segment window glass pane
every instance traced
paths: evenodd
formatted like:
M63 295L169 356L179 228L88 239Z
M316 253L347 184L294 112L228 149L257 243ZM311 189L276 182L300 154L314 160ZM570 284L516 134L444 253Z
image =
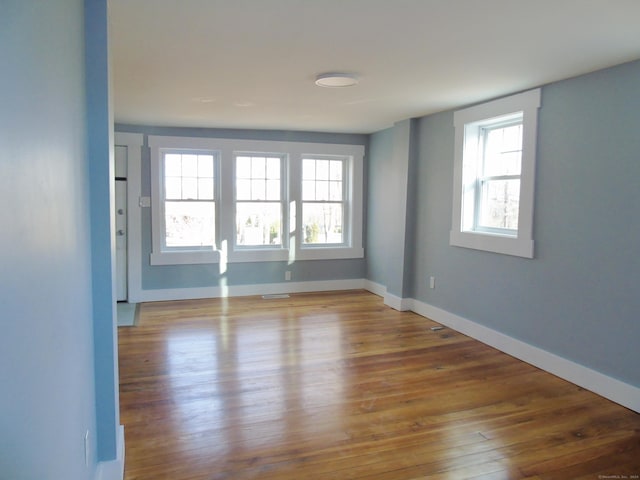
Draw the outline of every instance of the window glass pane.
M181 177L166 177L165 180L165 198L170 199L182 199L181 186Z
M509 152L505 152L501 157L501 170L504 175L520 175L521 171L521 151L513 151Z
M508 126L510 127L492 129L485 132L485 144L483 168L483 176L489 176L514 175L520 175L521 153L522 146L521 125Z
M316 181L316 200L329 200L329 182L327 181Z
M505 151L522 150L522 124L517 124L503 129L503 147Z
M267 189L266 194L266 199L268 200L275 201L280 200L280 181L276 179L277 180L266 180L266 187Z
M165 243L167 247L187 247L214 246L215 242L215 202L175 202L167 201L165 204Z
M498 154L492 157L485 158L483 175L485 176L520 175L521 169L521 152L518 151L514 152L512 151Z
M251 159L248 157L237 157L236 162L236 178L251 178Z
M315 187L315 182L313 181L306 180L302 182L302 199L306 201L311 200L316 200Z
M198 177L204 177L213 178L213 155L198 155Z
M483 182L481 193L482 196L481 201L479 221L479 226L487 228L512 229L517 231L518 225L519 204L520 190L520 179L514 179L512 180L496 180Z
M280 200L281 194L280 170L281 158L277 157L254 157L240 156L236 158L236 198L239 200Z
M303 180L313 180L316 178L315 173L315 160L311 159L304 159L303 162Z
M281 214L281 203L249 202L236 203L236 245L249 246L281 245L282 241L281 236L281 227L282 223Z
M334 181L330 182L330 200L335 201L342 201L342 182L341 182Z
M239 200L251 200L251 180L245 179L238 179L236 182L236 198Z
M198 155L184 154L182 156L182 177L198 177Z
M328 180L329 178L329 161L327 160L316 160L316 179L319 180Z
M266 161L264 157L252 157L251 162L251 174L252 178L260 178L264 179L266 176Z
M198 155L173 153L165 155L165 198L170 200L173 199L181 199L186 200L194 199L214 200L214 185L213 181L214 173L214 156L206 154Z
M280 179L280 158L274 158L272 157L267 159L267 167L266 178L271 179Z
M302 218L304 238L302 243L309 244L343 244L343 240L342 203L305 203L303 206Z
M251 181L251 200L266 200L266 191L265 180L261 179L255 179Z
M183 177L182 180L182 199L187 200L198 199L198 185L197 178L193 178Z
M343 162L341 161L331 161L330 164L330 179L336 181L341 181L342 179Z
M182 170L181 154L165 154L165 168L164 170L165 176L172 176L174 177L182 175Z
M198 198L201 200L214 200L214 191L213 182L212 178L198 178Z

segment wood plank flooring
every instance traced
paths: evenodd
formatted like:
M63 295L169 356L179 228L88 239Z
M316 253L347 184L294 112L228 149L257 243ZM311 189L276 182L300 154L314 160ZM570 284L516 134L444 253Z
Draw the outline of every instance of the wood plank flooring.
M433 322L410 312L398 312L383 305L381 298L364 291L297 294L285 299L250 297L141 304L138 327L119 327L120 405L126 438L126 480L321 479L569 479L640 478L640 415L451 330L432 331Z

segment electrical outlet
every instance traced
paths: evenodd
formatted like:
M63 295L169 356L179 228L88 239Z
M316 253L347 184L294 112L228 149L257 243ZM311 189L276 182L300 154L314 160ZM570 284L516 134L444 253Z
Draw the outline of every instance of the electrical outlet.
M431 289L435 289L435 277L433 276L432 275L429 279L429 288Z
M285 279L286 281L290 281L292 277L291 276L291 271L285 271Z

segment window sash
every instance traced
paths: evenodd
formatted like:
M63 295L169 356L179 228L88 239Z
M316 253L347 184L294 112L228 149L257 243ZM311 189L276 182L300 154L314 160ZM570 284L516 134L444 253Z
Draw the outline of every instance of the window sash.
M236 227L235 246L238 248L282 248L283 244L283 223L284 219L282 202L278 201L236 201ZM250 210L245 210L244 207L250 205L255 206ZM257 240L262 234L262 241ZM269 225L264 223L269 221Z
M302 209L302 248L320 248L330 246L343 246L349 243L349 221L347 204L349 179L348 166L349 159L345 157L309 156L302 159L303 164L301 205Z
M287 242L284 234L286 218L284 210L286 167L286 155L257 152L247 153L238 151L234 155L234 220L235 226L234 249L282 249ZM245 210L250 205L256 206L251 210Z
M520 198L520 176L505 176L503 177L491 177L488 179L482 179L477 182L476 193L476 204L474 224L474 231L513 236L517 236ZM492 202L490 197L492 196L491 187L502 184L503 192L503 198ZM500 223L508 223L508 225L497 225L490 220L491 217L501 219ZM501 212L495 211L500 207ZM494 189L493 196L497 195ZM517 190L516 196L512 193Z
M217 242L217 231L216 224L218 203L217 199L216 176L218 160L216 152L208 151L197 151L186 149L162 149L160 153L162 196L160 204L162 225L161 250L167 252L215 250ZM169 192L168 184L170 179L180 183L180 195L175 195L177 189L173 189ZM190 181L191 186L185 195L185 180ZM191 228L186 228L185 223L191 223ZM185 221L180 225L181 216ZM196 195L188 195L195 191ZM168 165L170 160L174 165ZM179 159L180 166L176 165Z
M520 173L516 174L488 175L487 172L510 170L509 166L492 164L497 161L502 163L503 155L517 156L517 168L512 169L521 173L522 135L521 137L522 119L521 118L493 121L489 124L480 127L479 162L475 186L473 214L473 231L509 236L517 236L519 197ZM504 184L504 202L490 201L490 187L497 184ZM520 139L512 139L505 149L504 131L515 127L520 127ZM498 145L499 150L490 152L490 135L500 131L504 134L502 140ZM518 198L515 203L508 191L508 185L517 183ZM487 219L490 217L502 217L502 223L509 223L510 227L505 225L499 226ZM500 206L503 210L502 214L496 212L496 206ZM508 132L512 134L518 132Z
M302 221L303 237L302 242L304 247L314 247L332 245L340 246L346 244L345 212L346 210L344 202L316 201L303 202L302 209ZM314 219L315 216L315 221L308 222L309 219ZM312 214L308 215L311 210Z

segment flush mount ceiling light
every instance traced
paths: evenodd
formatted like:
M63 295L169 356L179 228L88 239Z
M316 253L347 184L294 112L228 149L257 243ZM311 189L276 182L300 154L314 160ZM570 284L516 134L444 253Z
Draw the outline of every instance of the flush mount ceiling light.
M359 82L356 76L352 74L342 73L325 73L317 76L316 79L315 84L322 87L335 88L354 86Z

